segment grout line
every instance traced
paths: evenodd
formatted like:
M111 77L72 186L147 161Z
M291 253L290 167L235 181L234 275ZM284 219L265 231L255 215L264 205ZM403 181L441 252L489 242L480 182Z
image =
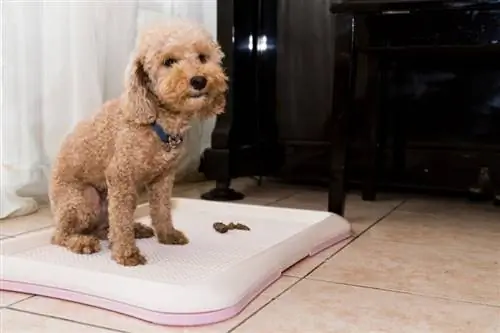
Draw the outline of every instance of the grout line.
M344 249L367 231L373 227L388 216L407 201L404 199L402 202L390 209L387 213L383 215L379 218L372 224L363 231L353 238L337 251L328 257L314 268L307 274L302 277L293 276L284 274L281 275L281 277L285 276L295 278L298 280L294 283L272 298L267 302L260 307L254 312L246 318L244 319L228 331L227 333L231 333L255 316L266 307L275 300L280 297L289 290L299 283L304 280L314 280L312 279L307 279L307 277L325 262L338 253Z
M301 278L293 277L291 277L297 279L297 281L296 281L276 295L274 296L268 301L247 317L237 324L226 333L229 333L234 332L235 330L252 318L257 315L257 314L271 303L291 289L302 280ZM280 278L284 276L282 274ZM288 276L286 277L290 277L292 276Z
M396 290L389 289L377 287L372 287L364 285L347 283L341 282L331 281L315 278L308 278L307 281L313 281L322 282L352 287L379 291L388 292L407 295L427 298L431 299L435 299L455 302L473 305L477 305L495 308L500 308L500 305L481 303L473 301L462 300L458 299L441 296L436 296L417 293L408 291Z
M294 191L294 192L287 195L285 195L282 197L276 200L276 202L279 202L290 198L296 195L302 191Z
M310 272L311 272L323 264L338 253L352 242L353 242L355 238L354 237L350 237L343 240L338 243L340 243L349 240L348 242L344 242L346 243L336 251L324 259L312 268ZM298 278L302 278L309 274L307 274L303 276L287 275L289 274L284 273L283 276L293 277ZM313 257L305 257L304 260L306 260ZM325 251L329 248L327 248L322 251ZM337 245L335 243L332 247Z
M53 319L72 323L77 324L81 326L87 326L95 328L103 329L111 332L124 333L128 333L130 332L110 328L108 327L86 323L81 322L65 318L57 317L58 316L47 315L30 311L22 310L15 308L8 308L9 310L18 312L23 313L39 316Z
M406 202L405 200L378 219L366 229L354 237L337 251L328 257L307 274L302 277L290 276L283 274L281 275L297 279L296 281L276 295L272 297L264 304L242 321L228 331L228 333L233 332L239 327L252 318L271 303L299 283L304 280L320 266L332 257L341 251L374 226ZM36 315L69 322L92 327L108 330L114 332L127 333L126 331L118 330L102 326L85 323L65 318L42 314L34 312L13 308L11 307L36 296L32 295L28 297L7 306L9 310ZM25 234L38 231L52 227L52 225L24 232L14 235L8 235L3 239L16 237ZM292 193L286 195L264 205L267 206L271 205L287 199L297 194L298 193ZM323 280L310 279L310 280L323 281ZM365 287L365 288L374 289L374 288ZM328 280L323 282L329 282Z
M403 200L402 202L392 208L386 213L384 214L380 217L373 223L357 235L356 235L352 238L350 242L348 242L336 252L329 256L318 265L305 275L304 275L303 279L308 277L315 271L324 263L329 260L334 256L345 249L355 241L371 229L376 225L387 217L395 211L402 205L407 201Z
M6 306L5 307L5 308L9 308L10 309L11 307L23 302L32 298L36 296L38 296L33 294L28 294L27 297L17 301L13 302L13 303ZM18 293L16 292L15 292L13 293Z
M272 205L282 201L290 198L294 196L297 193L293 193L291 194L285 195L274 200L270 202L265 204L264 206L272 206ZM282 208L280 207L275 207L278 208Z

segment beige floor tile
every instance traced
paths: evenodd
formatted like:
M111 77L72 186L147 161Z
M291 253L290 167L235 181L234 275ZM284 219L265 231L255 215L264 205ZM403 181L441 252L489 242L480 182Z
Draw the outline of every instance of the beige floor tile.
M266 203L270 203L278 201L291 196L300 191L299 187L292 185L278 183L270 180L264 180L261 186L258 185L255 179L251 179L246 181L239 184L235 184L235 189L245 194L247 198L255 202L258 200L265 201Z
M241 192L246 196L242 201L234 201L237 203L267 205L276 201L292 195L299 190L293 186L280 184L270 181L264 181L262 186L258 187L256 180L252 178L239 178L233 180L231 186L234 190ZM178 192L178 196L182 197L195 198L199 199L201 194L213 188L215 183L216 182L210 181L200 183L193 187L187 190Z
M6 307L23 300L30 297L32 295L6 291L0 290L0 307Z
M349 203L346 207L345 218L351 223L353 234L354 236L358 236L370 227L374 225L378 221L389 214L393 208L385 206L387 207L382 206L378 207L363 207L362 205L358 206Z
M500 306L500 262L498 252L475 249L469 249L463 251L430 244L425 246L405 243L383 241L363 235L312 273L309 278L397 291L403 291L422 295L442 297L459 300L496 305Z
M495 214L499 214L500 208L494 206L488 202L472 202L464 198L455 198L427 197L423 196L421 197L414 197L406 200L404 204L397 209L401 211L419 213L444 214L462 215L467 216L479 214L490 215L494 218Z
M346 205L345 217L352 225L354 235L360 234L378 220L392 211L399 204L404 200L391 198L384 200L384 197L378 201L372 202L362 201L359 195L355 194L351 194L347 196ZM271 204L271 206L327 211L327 194L325 190L316 190L314 191L302 191L290 197Z
M382 193L378 195L377 200L373 201L363 201L360 193L352 191L347 194L347 209L351 205L364 208L373 207L389 207L393 208L401 204L406 197L405 195L388 193ZM322 207L322 209L326 209L328 200L328 195L327 190L323 188L309 189L305 189L302 187L298 193L287 199L288 200L307 205L316 205L316 207Z
M0 313L0 332L11 333L56 333L67 332L90 333L106 333L113 332L108 330L56 319L7 309L2 309Z
M257 332L302 333L306 332L337 333L467 333L473 332L490 333L500 333L500 308L483 306L385 291L341 285L319 281L303 280L296 285L236 329L234 333Z
M308 274L322 263L335 254L352 241L352 238L349 238L329 248L324 250L317 254L311 257L306 258L294 265L284 272L285 275L290 276L298 277L300 278L305 276Z
M175 193L180 193L184 192L201 185L207 183L207 181L202 181L198 182L180 183L174 185L173 192L175 196L177 194Z
M10 236L12 236L26 232L32 231L47 227L53 225L54 221L51 213L49 207L44 207L40 209L40 210L33 214L25 216L2 220L0 222L0 234Z
M171 332L222 333L226 332L250 316L256 311L281 293L298 280L298 279L290 277L283 277L272 285L257 298L238 316L221 323L195 328L181 328L167 327L155 325L122 315L74 303L41 297L35 297L23 302L16 304L15 308L31 312L43 314L84 323L89 323L106 328L125 331L132 333L154 333L158 332L165 333Z
M401 211L395 211L368 231L367 235L381 240L410 243L436 247L437 246L451 247L467 251L471 249L480 249L498 254L500 259L500 209L495 219L489 216L485 218L480 214L476 214L474 218L464 218L464 216L459 214L449 214L444 215L413 213Z
M191 186L185 186L184 188L180 188L176 186L174 186L174 190L173 192L174 196L189 197L195 198L199 198L199 195L213 188L215 183L212 181L205 181L197 183L196 183Z

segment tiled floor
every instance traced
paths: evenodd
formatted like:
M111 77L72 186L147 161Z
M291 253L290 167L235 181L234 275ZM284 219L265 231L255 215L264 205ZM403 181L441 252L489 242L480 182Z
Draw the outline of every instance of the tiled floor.
M132 332L142 333L165 332L224 332L287 333L291 332L392 333L500 333L500 209L488 205L471 204L465 201L383 195L375 202L363 202L357 195L351 194L348 199L346 216L353 224L355 237L302 262L288 270L284 276L269 288L238 316L226 322L200 328L170 328L157 326L117 314L64 301L0 291L0 332L10 333L49 332ZM237 180L234 186L248 195L245 203L324 210L326 206L325 191L268 183L259 189L251 180ZM0 222L0 238L10 237L49 226L51 222L49 210L42 210L38 215ZM175 190L178 196L197 197L212 185L203 183L180 186Z

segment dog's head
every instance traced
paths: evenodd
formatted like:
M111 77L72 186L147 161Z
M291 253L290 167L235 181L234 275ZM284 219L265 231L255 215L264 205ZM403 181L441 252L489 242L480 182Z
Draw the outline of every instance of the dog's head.
M126 82L126 90L127 108L130 116L137 122L144 124L152 123L158 117L157 112L162 109L175 113L183 113L189 116L209 117L223 112L225 105L225 94L227 90L227 78L221 66L221 62L223 55L218 44L204 28L194 22L177 20L162 25L158 25L143 32L140 37L131 63L128 70Z

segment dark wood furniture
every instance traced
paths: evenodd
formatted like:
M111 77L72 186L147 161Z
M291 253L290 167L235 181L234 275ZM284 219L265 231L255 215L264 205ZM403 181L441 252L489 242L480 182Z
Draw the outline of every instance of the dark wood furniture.
M237 177L266 175L279 168L282 153L277 140L277 128L275 120L276 106L276 10L277 2L260 0L249 1L217 0L217 32L219 42L225 54L224 65L230 79L230 88L227 98L226 112L217 118L216 126L212 136L212 146L203 153L200 169L208 179L216 180L216 187L203 195L203 199L226 201L243 199L244 195L231 189L231 179Z
M374 200L379 185L400 187L462 190L473 183L480 169L500 170L500 130L492 135L489 143L468 133L473 126L465 126L475 121L466 109L475 107L473 99L485 100L499 82L500 67L498 62L500 39L498 1L374 0L354 0L332 3L329 10L324 1L298 0L256 0L250 1L218 0L218 39L226 55L225 63L231 82L226 113L219 117L212 138L212 147L204 152L200 168L209 179L216 180L216 187L201 196L209 200L239 200L244 195L231 189L231 178L245 176L273 176L290 181L319 181L329 184L329 210L343 215L346 185L361 183L364 200ZM454 71L465 66L485 71L487 75L460 73L454 79L441 84L439 99L428 92L434 83L425 82L426 92L421 99L407 98L401 91L410 81L425 75L414 71L450 69ZM484 119L495 128L500 129L499 112ZM458 92L460 98L454 98L448 90ZM453 133L443 138L439 134L447 131ZM452 98L461 102L448 103ZM387 96L396 91L395 97Z
M352 44L344 43L336 53L335 83L333 109L346 110L340 114L351 114L354 108L359 110L358 114L368 120L363 148L363 166L362 195L364 200L374 200L383 160L387 128L382 132L384 119L390 118L397 132L393 134L392 147L395 172L401 172L405 167L405 154L407 150L406 135L402 129L404 119L394 119L398 112L384 115L383 99L386 95L382 88L388 89L388 73L396 69L447 69L471 66L477 69L499 69L500 41L500 1L443 1L423 0L409 1L350 0L332 3L330 10L335 14L340 23L348 17L353 20ZM469 164L491 168L499 173L500 143L497 136L497 142L461 142L424 144L421 148L437 155L434 159L442 170L430 168L436 178L447 176L442 172L455 173L460 172L454 166ZM344 199L346 153L345 144L337 144L331 168L337 175L330 186L330 207L340 207ZM336 137L339 142L344 143L349 117L340 117ZM472 93L472 89L457 97L466 103ZM425 123L419 128L425 132ZM451 115L450 124L456 121ZM445 125L442 130L447 130Z
M250 1L218 0L218 39L226 56L224 63L231 81L226 112L217 119L216 127L212 135L212 146L203 153L200 169L208 178L216 181L216 187L201 196L206 200L241 200L244 195L231 189L231 178L245 176L284 176L283 167L287 158L294 154L296 148L320 147L328 150L325 155L330 156L329 151L339 151L345 136L331 128L343 122L336 121L341 115L331 114L331 76L334 60L330 51L333 44L328 8L323 4L312 6L303 1L306 11L299 6L294 6L290 17L286 12L287 0L256 0ZM342 214L344 203L336 198L330 198L329 210ZM302 33L307 29L300 28L300 24L310 24L311 16L320 24L315 32ZM290 86L296 82L309 85L298 94ZM341 40L348 43L351 38L350 32L344 28ZM312 134L320 138L320 142L300 139ZM317 176L315 172L301 172L309 180ZM328 51L323 53L317 46L318 32L323 48ZM332 153L332 167L342 155ZM327 172L332 178L342 174L333 169ZM298 61L310 65L299 70L296 65ZM332 189L329 194L335 196L340 193ZM281 57L281 67L277 63L278 53ZM304 80L303 75L308 75L309 84ZM300 106L298 115L292 112ZM295 133L296 128L306 133ZM302 102L296 103L297 94ZM320 94L323 100L315 99ZM350 26L350 19L345 24ZM323 66L326 59L328 66ZM293 123L297 119L300 123Z

